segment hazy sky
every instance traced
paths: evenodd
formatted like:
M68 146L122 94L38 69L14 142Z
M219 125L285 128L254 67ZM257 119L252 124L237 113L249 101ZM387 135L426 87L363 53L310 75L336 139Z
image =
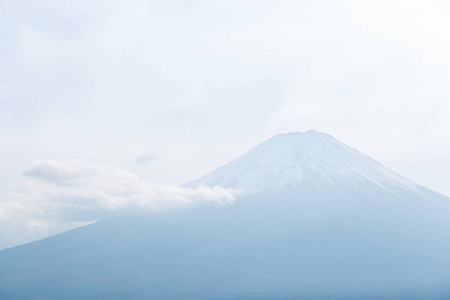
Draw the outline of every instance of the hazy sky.
M175 186L196 178L238 156L257 144L278 133L316 129L327 133L370 156L401 175L446 195L450 195L450 55L450 3L446 1L285 1L281 0L171 1L87 1L22 1L0 0L0 135L2 146L0 161L0 228L0 248L46 232L55 232L85 221L82 217L61 217L68 209L93 207L93 211L111 209L108 184L83 185L81 190L65 184L83 173L98 179L105 174L114 174L111 180L124 185L118 194L170 189L178 200L194 193L204 200L231 200L229 191L187 191ZM58 183L58 190L49 190L42 181ZM123 197L117 200L126 203L142 201ZM10 230L18 221L22 227Z

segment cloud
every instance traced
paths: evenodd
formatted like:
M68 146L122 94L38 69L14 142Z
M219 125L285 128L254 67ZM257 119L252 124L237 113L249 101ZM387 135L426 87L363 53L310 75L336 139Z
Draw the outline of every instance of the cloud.
M92 175L96 173L97 166L93 165L94 164L81 163L77 161L70 161L66 163L62 163L57 161L48 161L39 161L35 162L33 168L23 173L24 176L29 177L43 181L56 184L67 184L74 183L78 180L83 179L89 179L90 175Z
M138 157L137 157L135 161L140 164L144 164L158 160L159 158L156 154L152 153L147 153Z
M33 167L24 173L22 180L18 183L9 185L6 192L1 195L0 206L0 248L6 247L40 238L101 219L109 216L114 213L146 210L151 211L165 211L173 209L186 208L203 203L213 203L217 205L233 204L235 191L222 188L218 186L212 187L201 186L196 188L189 188L172 185L151 183L140 179L137 175L112 165L103 165L87 161L71 160L63 162L51 160L35 161Z

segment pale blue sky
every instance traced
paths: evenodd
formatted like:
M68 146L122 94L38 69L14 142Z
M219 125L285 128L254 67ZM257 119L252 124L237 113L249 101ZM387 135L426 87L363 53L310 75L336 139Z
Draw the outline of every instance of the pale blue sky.
M1 0L0 5L0 135L2 143L0 162L0 187L4 192L23 179L23 173L31 169L34 161L48 160L65 162L71 159L103 165L113 165L154 183L181 184L196 178L238 156L276 133L316 129L330 134L410 179L450 196L450 69L449 4L445 1L278 1L265 0L217 1L19 1Z

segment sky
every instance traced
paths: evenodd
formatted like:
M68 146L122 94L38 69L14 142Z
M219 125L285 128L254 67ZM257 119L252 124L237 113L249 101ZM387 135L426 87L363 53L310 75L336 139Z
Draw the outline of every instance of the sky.
M326 133L370 156L401 175L450 197L450 35L450 3L446 1L360 1L354 0L328 1L240 0L145 1L141 0L113 1L94 0L60 1L53 0L27 1L0 0L0 203L0 248L12 246L88 223L121 209L148 208L162 210L168 207L204 201L233 202L233 191L217 188L186 189L180 186L237 157L275 134L315 129Z

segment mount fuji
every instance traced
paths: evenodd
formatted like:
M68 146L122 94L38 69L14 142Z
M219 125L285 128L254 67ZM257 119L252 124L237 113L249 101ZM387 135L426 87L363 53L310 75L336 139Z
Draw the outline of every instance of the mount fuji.
M441 198L435 193L422 187L391 171L367 156L335 139L331 136L314 130L303 133L292 133L278 135L261 144L239 158L203 177L191 183L190 185L205 184L209 186L219 185L223 187L243 190L248 194L256 194L258 198L276 202L280 204L288 200L293 202L312 197L343 197L362 201L373 198L376 202L383 202L394 198L399 201L416 199Z
M307 132L277 135L237 159L190 183L185 186L222 186L236 191L238 199L231 205L200 205L188 210L111 217L90 225L32 243L0 251L0 299L450 299L450 199L396 174L370 158L326 134L312 130Z

